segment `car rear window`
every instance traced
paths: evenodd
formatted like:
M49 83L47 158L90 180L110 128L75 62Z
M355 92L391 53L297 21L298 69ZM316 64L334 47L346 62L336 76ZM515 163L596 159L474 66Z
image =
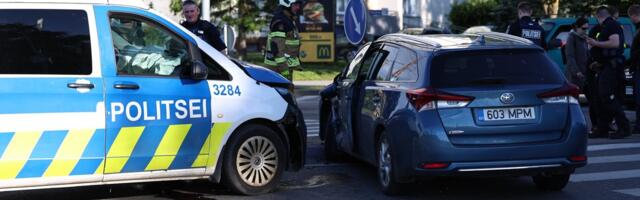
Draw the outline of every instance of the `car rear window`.
M53 74L86 75L91 73L92 63L89 29L86 12L81 10L48 10L0 9L0 74Z
M436 56L432 64L430 77L432 86L439 88L462 87L495 84L497 85L502 84L514 85L525 84L551 84L562 83L564 80L563 76L551 61L540 50L521 50L505 49L503 50L484 50L464 51L447 53L442 55Z

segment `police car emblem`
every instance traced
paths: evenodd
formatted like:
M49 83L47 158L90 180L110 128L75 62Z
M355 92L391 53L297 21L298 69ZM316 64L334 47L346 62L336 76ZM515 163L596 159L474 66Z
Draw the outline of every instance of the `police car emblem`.
M512 93L503 93L500 97L500 101L504 104L510 104L514 102L515 100L515 95Z

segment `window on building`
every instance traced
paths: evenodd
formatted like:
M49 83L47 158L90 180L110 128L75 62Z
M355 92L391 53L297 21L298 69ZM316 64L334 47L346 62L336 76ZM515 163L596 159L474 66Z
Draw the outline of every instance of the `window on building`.
M419 0L403 0L404 11L404 15L407 16L412 17L416 17L420 16L420 4Z

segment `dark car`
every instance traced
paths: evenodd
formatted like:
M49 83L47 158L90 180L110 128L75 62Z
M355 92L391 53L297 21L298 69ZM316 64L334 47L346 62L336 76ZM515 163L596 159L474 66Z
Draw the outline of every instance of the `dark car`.
M347 68L335 79L334 83L321 92L321 125L320 136L325 142L326 158L333 159L344 153L377 166L380 185L385 193L394 194L405 184L426 177L478 175L498 176L509 175L530 175L539 188L549 190L560 190L564 188L575 169L586 165L587 125L582 111L578 103L578 88L568 83L561 72L546 55L544 51L527 40L500 33L479 33L463 35L438 35L416 36L401 34L386 35L362 48Z

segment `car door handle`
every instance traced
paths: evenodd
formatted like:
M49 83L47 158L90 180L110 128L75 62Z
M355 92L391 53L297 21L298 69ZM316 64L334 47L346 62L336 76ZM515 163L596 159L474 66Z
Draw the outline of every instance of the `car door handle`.
M138 90L140 88L139 85L135 84L116 84L115 83L114 88L119 89L136 90Z
M67 86L68 88L79 89L93 89L95 87L94 84L88 83L68 83Z

